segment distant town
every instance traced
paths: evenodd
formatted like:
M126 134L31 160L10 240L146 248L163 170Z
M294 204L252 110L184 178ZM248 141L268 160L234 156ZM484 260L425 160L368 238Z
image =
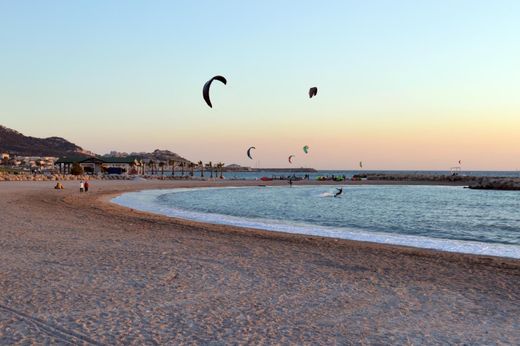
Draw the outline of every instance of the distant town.
M223 178L223 172L260 172L264 171L305 172L314 172L314 169L300 168L256 168L246 167L236 164L226 164L222 162L205 162L201 161L193 162L171 151L158 149L151 152L132 152L132 153L112 151L104 155L98 155L60 137L38 138L23 135L15 130L0 126L0 174L19 175L35 174L52 175L94 175L98 176L111 175L119 175L130 176L135 175L158 176L167 176Z
M250 168L237 165L231 165L225 166L224 163L202 162L194 163L166 150L156 150L151 153L126 153L112 152L106 155L98 156L66 156L62 157L44 156L26 156L12 155L7 152L2 152L0 165L3 170L12 173L55 174L70 174L77 175L88 174L92 175L109 174L142 175L165 175L163 174L193 176L195 171L200 172L201 176L220 176L224 170L250 170Z
M67 156L63 157L41 156L27 156L11 155L7 152L1 152L0 170L13 174L39 174L106 175L171 175L193 177L196 173L202 177L222 177L223 172L239 172L270 171L313 172L315 169L301 168L258 168L244 167L237 164L226 165L221 162L191 162L170 151L158 149L151 153L122 153L113 151L108 154L100 156Z

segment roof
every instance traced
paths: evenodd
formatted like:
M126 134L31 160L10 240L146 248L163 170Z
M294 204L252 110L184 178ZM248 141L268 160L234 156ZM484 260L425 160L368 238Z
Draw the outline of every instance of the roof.
M101 159L105 162L103 163L117 163L130 164L139 162L139 161L136 157L130 156L132 157L104 157Z
M94 157L72 156L70 157L63 157L58 159L54 164L59 164L88 163L96 163L101 164L105 163L110 164L114 164L118 163L127 164L137 163L139 161L134 157L106 157L102 158Z
M65 164L80 163L89 163L102 161L101 160L95 157L75 156L71 156L69 157L63 157L58 159L55 163L55 164L59 164L63 163Z

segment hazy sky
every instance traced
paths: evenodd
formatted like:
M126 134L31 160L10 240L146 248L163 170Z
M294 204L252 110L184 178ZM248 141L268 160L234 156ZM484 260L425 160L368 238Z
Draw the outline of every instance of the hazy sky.
M0 123L32 136L62 136L94 152L170 149L194 161L209 160L260 166L287 166L287 155L296 154L293 166L354 169L362 159L367 169L448 169L462 159L464 169L520 169L520 1L344 1L189 1L16 1L0 0ZM201 95L202 84L216 73L228 77L227 87L216 82L212 91L213 110L206 106ZM244 152L251 145L257 146L255 161L248 160ZM307 93L310 86L319 86L318 96L309 101ZM305 143L311 147L308 156L300 149Z

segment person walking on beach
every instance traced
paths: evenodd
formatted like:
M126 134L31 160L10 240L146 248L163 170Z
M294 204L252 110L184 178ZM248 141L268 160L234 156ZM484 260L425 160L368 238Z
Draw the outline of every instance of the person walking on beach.
M85 191L84 190L85 185L83 181L81 181L80 184L80 191L81 193Z
M89 180L85 181L84 186L84 191L87 192L88 192L89 186L89 182L87 181Z

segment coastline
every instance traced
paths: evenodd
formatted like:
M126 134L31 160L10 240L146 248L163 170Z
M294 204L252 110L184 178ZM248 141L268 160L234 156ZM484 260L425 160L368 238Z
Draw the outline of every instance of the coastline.
M129 209L108 202L112 197L125 192L156 188L259 185L257 181L209 182L171 181L165 182L95 181L89 194L78 194L75 182L65 182L65 191L53 191L51 183L0 183L0 200L3 222L0 228L0 279L0 341L79 342L81 336L100 343L203 342L213 340L238 340L257 343L276 340L294 343L319 342L325 343L363 340L368 343L496 342L515 343L520 341L517 316L520 311L520 261L506 258L450 253L391 245L278 233L176 219ZM39 323L66 331L53 335L40 331L31 324Z
M159 196L166 193L181 193L193 189L175 188L173 189L161 189L132 192L127 192L110 199L111 202L124 207L148 213L197 222L237 227L253 230L259 230L299 235L303 237L312 236L366 242L387 245L392 245L422 249L429 249L447 252L520 259L520 247L506 244L480 242L473 240L463 240L439 238L415 235L367 231L368 230L334 226L327 226L316 224L286 221L275 219L251 218L234 216L225 214L199 212L171 207L166 208L157 206L154 201ZM192 190L211 189L236 189L237 186L223 187L196 188ZM310 186L302 184L298 187L306 187ZM402 184L402 186L415 186Z

